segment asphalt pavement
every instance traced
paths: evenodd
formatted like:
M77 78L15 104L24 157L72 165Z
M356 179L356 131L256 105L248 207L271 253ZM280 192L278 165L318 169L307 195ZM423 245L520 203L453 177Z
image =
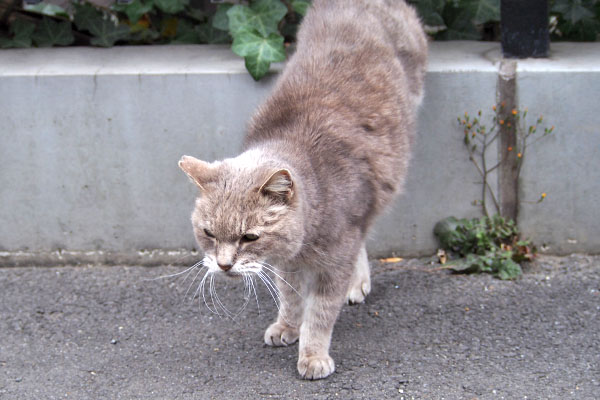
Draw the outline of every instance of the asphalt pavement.
M219 317L204 306L201 296L193 298L198 279L187 294L193 275L183 282L184 275L160 279L153 278L185 270L181 267L122 267L118 266L38 267L0 268L0 399L419 399L600 399L600 257L576 255L565 257L541 257L516 281L501 281L486 275L453 275L428 259L410 259L391 264L373 260L373 291L364 304L344 307L335 328L330 352L336 363L336 372L325 381L301 381L296 371L297 345L286 348L270 348L263 344L263 333L276 314L276 306L264 285L258 286L258 304L253 295L245 310L233 320ZM231 311L243 305L243 286L218 280L216 287L220 299Z

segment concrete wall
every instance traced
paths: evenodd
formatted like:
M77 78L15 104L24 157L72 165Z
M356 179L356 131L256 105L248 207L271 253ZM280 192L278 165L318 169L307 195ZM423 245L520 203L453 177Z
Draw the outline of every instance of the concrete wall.
M551 253L589 252L600 253L600 44L593 43L574 46L554 45L550 60L525 60L520 62L517 71L519 100L523 107L528 107L532 117L530 121L534 123L538 115L543 115L545 124L556 127L555 134L540 141L528 150L521 181L521 198L526 201L521 204L519 222L524 233L534 238ZM543 191L548 194L542 204L532 204L527 201L536 200Z
M0 263L101 261L138 263L177 262L195 248L189 218L196 190L176 165L180 156L187 153L210 161L238 153L246 121L272 86L281 65L274 66L274 74L256 84L244 70L243 62L224 47L198 46L87 48L4 50L0 54ZM519 62L519 99L532 112L543 112L556 128L556 135L532 148L523 172L522 197L536 199L543 190L549 196L543 204L522 207L522 228L539 243L547 244L550 252L598 252L600 241L597 227L600 191L598 161L600 120L595 110L600 90L600 46L555 44L552 59ZM470 203L480 195L477 173L467 158L455 120L466 111L489 110L495 100L500 53L497 43L432 43L426 95L420 114L418 136L405 193L377 223L368 246L372 254L424 255L433 253L437 246L432 231L434 223L447 216L478 216L479 210Z

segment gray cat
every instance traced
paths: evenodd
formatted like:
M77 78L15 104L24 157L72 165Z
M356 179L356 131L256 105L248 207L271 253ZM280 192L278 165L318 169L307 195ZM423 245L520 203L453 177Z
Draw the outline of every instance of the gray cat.
M315 0L298 33L297 49L281 75L271 96L259 109L251 121L244 145L244 152L235 158L209 163L184 155L178 164L201 190L191 217L197 243L205 252L204 264L209 272L244 278L269 270L276 273L281 300L278 318L265 332L264 340L270 346L288 346L299 339L298 372L305 379L324 379L336 369L328 351L334 324L344 302L362 302L371 289L365 239L375 216L379 214L401 188L407 171L415 128L416 110L422 98L427 54L427 40L415 11L402 0Z

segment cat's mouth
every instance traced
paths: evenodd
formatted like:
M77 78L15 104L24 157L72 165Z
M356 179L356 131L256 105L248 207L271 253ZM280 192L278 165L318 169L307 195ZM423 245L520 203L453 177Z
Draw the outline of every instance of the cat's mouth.
M238 263L234 265L228 269L218 268L214 268L213 272L232 279L239 279L250 274L254 274L260 272L263 266L258 263L250 262L246 262L244 263Z
M243 273L231 270L227 270L229 271L221 271L221 274L227 276L228 278L235 279L240 279L243 275Z

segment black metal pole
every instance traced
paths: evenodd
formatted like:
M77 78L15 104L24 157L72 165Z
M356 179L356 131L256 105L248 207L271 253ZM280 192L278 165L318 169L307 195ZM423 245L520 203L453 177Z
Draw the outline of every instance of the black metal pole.
M502 49L504 57L508 58L547 57L549 50L549 33L548 26L549 22L548 5L548 0L501 0L501 33Z

